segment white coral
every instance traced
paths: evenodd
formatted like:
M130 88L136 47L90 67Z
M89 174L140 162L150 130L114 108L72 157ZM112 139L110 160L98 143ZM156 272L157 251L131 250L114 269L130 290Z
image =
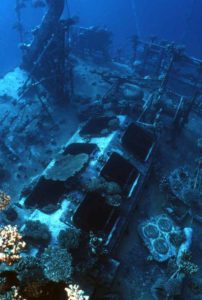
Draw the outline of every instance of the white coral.
M80 289L79 285L75 285L77 284L73 285L69 285L69 287L65 288L66 294L67 292L68 300L89 300L89 296L86 296L83 290Z

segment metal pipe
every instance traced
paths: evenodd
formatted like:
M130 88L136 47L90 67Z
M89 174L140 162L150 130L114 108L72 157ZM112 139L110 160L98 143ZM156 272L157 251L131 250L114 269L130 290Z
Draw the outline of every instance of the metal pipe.
M35 36L34 36L33 40L31 44L27 49L27 53L24 55L23 60L23 67L30 70L33 66L38 57L43 50L48 40L50 40L51 36L55 31L59 22L59 20L63 12L65 3L65 0L45 0L47 1L48 9L43 19L39 29Z

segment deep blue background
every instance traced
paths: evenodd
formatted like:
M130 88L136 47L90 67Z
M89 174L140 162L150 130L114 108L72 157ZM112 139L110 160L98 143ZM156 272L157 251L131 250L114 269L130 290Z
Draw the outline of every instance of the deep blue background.
M176 43L186 44L188 53L202 59L202 0L69 0L71 14L80 16L80 26L102 25L106 25L114 32L115 45L118 47L126 48L128 44L131 34L138 32L144 38L154 34L162 38L178 42ZM16 32L12 30L12 26L16 19L14 10L15 0L1 0L0 15L0 74L4 73L19 63L20 59L20 52L17 47L18 43L18 36ZM43 9L25 9L23 15L24 23L28 31L39 22L43 13ZM136 8L136 14L133 9L134 5Z

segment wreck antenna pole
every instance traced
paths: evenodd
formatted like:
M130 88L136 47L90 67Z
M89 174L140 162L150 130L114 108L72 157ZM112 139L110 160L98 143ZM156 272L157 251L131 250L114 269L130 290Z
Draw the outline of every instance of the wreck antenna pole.
M68 0L65 0L66 7L68 16L69 19L71 16L70 8L69 1Z
M71 18L71 14L70 9L69 0L65 0L65 5L67 12L67 18L70 19ZM67 36L66 41L67 39L68 46L70 49L70 44L69 46L70 42L70 27L67 32Z
M23 30L22 26L21 13L21 9L22 9L21 5L20 0L16 0L16 7L15 7L17 18L18 26L18 30L20 38L20 43L23 43Z
M131 0L132 11L134 16L135 26L136 35L138 36L140 35L140 31L138 23L137 12L137 6L135 0Z
M186 27L184 32L181 38L182 43L185 42L186 42L186 38L189 31L189 30L191 23L194 11L194 9L196 5L197 1L196 0L192 0L191 9L189 14L186 19Z

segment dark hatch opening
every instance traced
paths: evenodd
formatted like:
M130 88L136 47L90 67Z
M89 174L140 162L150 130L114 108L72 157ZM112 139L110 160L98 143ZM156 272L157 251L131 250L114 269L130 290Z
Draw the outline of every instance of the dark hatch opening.
M99 232L103 232L108 233L112 228L117 218L118 214L117 208L114 207L107 204L105 198L100 195L97 193L88 193L83 201L77 210L73 218L75 225L79 228L87 232L92 231L95 233Z
M108 124L110 120L115 119L111 117L93 117L95 118L91 118L84 126L81 130L80 133L81 136L86 135L96 136L101 135L102 131L105 129L109 130L109 126Z
M122 138L122 145L130 152L135 156L142 161L146 159L154 140L151 134L138 126L136 124L132 123L133 124L130 124Z
M129 162L116 152L113 152L101 172L101 174L106 180L115 182L119 184L122 188L126 187L128 189L135 180L137 177L139 173L135 167Z
M61 196L66 192L65 183L61 181L56 181L48 180L42 177L26 200L25 205L27 207L36 207L40 209L41 207L41 209L49 205L57 205L58 202Z
M69 145L68 145L65 149L63 153L65 155L69 154L73 155L77 155L83 153L90 155L91 154L97 149L97 145L96 144L84 143L73 143Z

